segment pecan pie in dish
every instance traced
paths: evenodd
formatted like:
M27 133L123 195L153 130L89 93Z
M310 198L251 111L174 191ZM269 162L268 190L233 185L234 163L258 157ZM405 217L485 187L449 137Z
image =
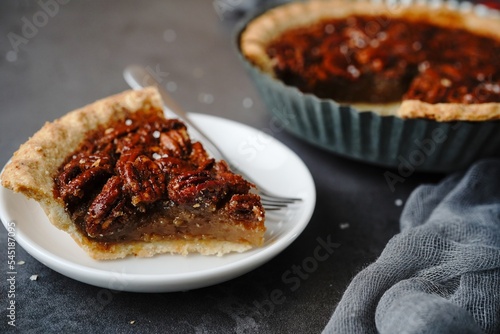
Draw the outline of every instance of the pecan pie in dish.
M382 2L352 1L307 1L287 4L270 10L250 21L240 34L240 48L243 55L254 65L287 85L296 87L304 93L310 93L322 99L329 99L364 110L377 111L385 115L392 114L405 118L424 118L442 121L480 121L500 119L500 19L494 16L482 17L470 11L466 12L422 4L404 5L392 5Z
M239 175L232 173L224 161L216 161L208 155L200 142L192 142L182 121L164 118L161 99L155 89L148 88L141 91L129 91L104 99L72 112L45 126L21 146L3 172L2 185L38 201L54 225L70 234L78 244L95 259L114 259L131 255L148 257L158 253L171 253L186 254L191 252L220 255L234 251L239 252L262 245L265 229L264 223L265 215L259 196L250 192L254 186Z

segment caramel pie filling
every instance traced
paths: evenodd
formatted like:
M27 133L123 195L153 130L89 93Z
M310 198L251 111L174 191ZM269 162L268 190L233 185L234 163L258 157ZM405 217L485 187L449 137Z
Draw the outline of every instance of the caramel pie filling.
M167 119L148 113L140 116L131 113L125 120L92 131L78 149L68 157L55 178L54 194L65 202L66 209L82 234L93 240L105 242L144 241L167 239L213 239L249 243L256 246L262 243L264 212L259 196L250 192L253 185L230 171L226 163L210 158L200 143L191 141L182 122L175 119Z
M286 84L295 86L303 92L314 94L322 98L329 98L342 102L357 102L386 103L414 99L430 103L462 103L467 104L493 102L500 102L500 42L491 38L480 36L464 29L447 29L424 22L411 22L401 19L382 17L354 16L349 18L324 20L311 26L290 29L268 45L266 51L273 62L275 75Z

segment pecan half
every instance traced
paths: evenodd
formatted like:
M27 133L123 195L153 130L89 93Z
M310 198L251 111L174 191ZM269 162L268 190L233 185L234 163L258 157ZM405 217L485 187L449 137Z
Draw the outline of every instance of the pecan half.
M116 226L117 218L124 214L124 208L126 201L123 195L121 179L117 176L112 176L106 183L99 194L95 198L92 202L88 210L88 214L85 219L86 227L86 231L90 237L98 237L114 233L120 226Z
M190 160L194 165L198 167L198 169L203 169L208 170L212 168L214 164L215 160L214 159L209 157L207 153L200 142L196 142L192 144L192 146L190 156Z
M214 168L217 172L216 176L218 180L227 185L231 193L239 193L243 194L248 192L254 185L244 179L241 175L232 173L225 161L220 161L216 163Z
M162 198L165 192L166 186L166 178L160 166L154 161L144 155L138 155L138 152L131 152L130 156L123 155L117 163L117 169L124 183L124 187L131 195L131 202L135 207L142 203L152 203Z
M247 192L252 186L240 176L232 174L225 162L217 162L208 156L201 143L191 143L184 124L177 120L167 120L157 116L139 117L132 114L126 120L107 125L90 133L80 148L70 157L65 165L61 166L59 175L55 179L55 194L65 201L67 209L83 233L90 237L104 241L117 240L143 222L141 217L145 214L173 204L200 204L211 209L217 207L224 208L234 194ZM233 211L239 215L247 215L250 209L239 203L236 197L233 201Z
M170 199L177 203L195 203L197 199L201 198L209 200L216 203L218 198L222 196L225 190L224 185L219 181L214 179L211 175L209 171L201 171L197 171L185 173L172 178L168 186L168 194Z
M246 220L251 219L257 217L262 217L264 214L264 210L261 204L260 197L259 195L248 193L250 194L236 194L232 196L227 206L227 210L232 217L236 219L242 220Z
M56 184L58 185L59 195L64 201L71 201L77 198L82 198L88 189L102 182L106 179L106 177L112 174L113 168L112 164L114 160L109 156L95 154L87 156L81 155L75 155L63 168L56 180Z
M166 132L162 132L159 136L160 142L161 147L172 153L170 155L184 157L189 156L191 149L190 141L185 128L177 130L171 130Z

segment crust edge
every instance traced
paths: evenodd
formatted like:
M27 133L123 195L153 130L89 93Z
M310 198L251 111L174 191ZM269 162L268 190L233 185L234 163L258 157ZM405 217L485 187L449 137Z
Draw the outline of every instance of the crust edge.
M3 186L16 192L20 192L38 201L52 197L53 183L53 178L59 167L71 152L75 150L84 138L85 134L103 124L122 119L131 113L138 111L144 106L151 106L154 111L162 114L162 104L158 92L153 87L138 91L130 90L95 102L79 109L73 111L52 122L48 122L15 152L11 160L6 166L1 176L1 181Z
M152 242L140 242L113 244L106 247L96 247L95 243L90 243L84 239L78 242L81 247L93 258L97 260L113 260L128 257L126 256L147 257L151 257L160 254L176 254L186 256L191 253L195 253L203 255L215 255L220 256L232 252L243 252L253 248L249 243L236 243L227 241L211 240L208 239L204 240L199 239L191 240L164 240Z
M53 225L69 234L80 245L88 244L85 248L92 257L100 258L98 254L93 252L99 248L97 243L93 243L78 232L66 211L63 201L53 196L53 179L57 172L59 167L71 152L75 150L83 140L86 133L104 124L125 118L132 113L142 110L144 106L151 106L150 111L163 114L161 98L156 89L152 87L136 91L130 90L105 98L73 111L52 122L48 122L15 152L11 160L5 167L0 177L2 186L38 202Z
M456 121L491 121L500 119L500 103L465 104L453 103L444 103L432 104L416 100L404 100L396 115L402 118L419 118L432 119L439 122Z

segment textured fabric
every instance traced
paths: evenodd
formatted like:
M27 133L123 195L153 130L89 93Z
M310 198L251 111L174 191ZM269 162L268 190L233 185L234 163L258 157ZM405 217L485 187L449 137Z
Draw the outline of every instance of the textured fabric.
M408 199L400 220L401 232L390 240L379 258L373 263L356 275L347 289L323 333L399 333L500 333L500 160L485 160L474 165L467 172L450 176L437 185L424 185L417 188Z

